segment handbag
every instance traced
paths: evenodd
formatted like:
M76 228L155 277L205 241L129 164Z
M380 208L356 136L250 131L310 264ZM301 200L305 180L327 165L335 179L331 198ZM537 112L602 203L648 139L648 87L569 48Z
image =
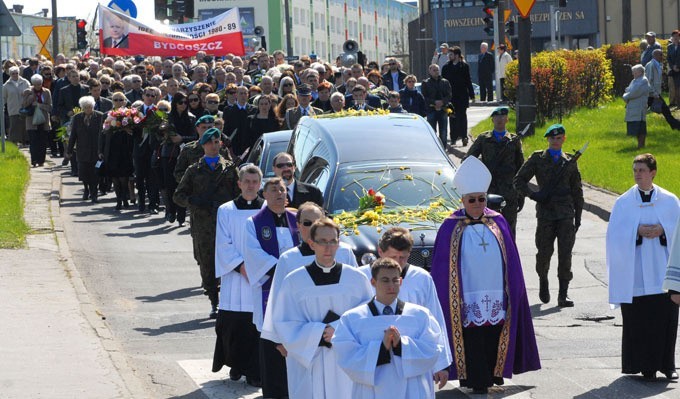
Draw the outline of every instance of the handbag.
M31 106L24 107L19 110L20 115L25 116L33 116L36 108L37 107L33 105L29 105Z
M39 112L34 112L32 118L32 123L35 127L36 126L46 123L46 119L43 112L41 111Z

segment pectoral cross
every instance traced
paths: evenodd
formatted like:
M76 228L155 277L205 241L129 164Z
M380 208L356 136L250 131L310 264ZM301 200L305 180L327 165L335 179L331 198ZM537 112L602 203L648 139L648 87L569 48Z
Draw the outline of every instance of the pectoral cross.
M484 252L486 252L486 247L490 244L487 242L485 242L483 235L481 238L482 241L478 245L483 247Z
M486 306L486 311L489 311L489 305L491 302L488 295L485 295L484 299L481 302L485 304Z

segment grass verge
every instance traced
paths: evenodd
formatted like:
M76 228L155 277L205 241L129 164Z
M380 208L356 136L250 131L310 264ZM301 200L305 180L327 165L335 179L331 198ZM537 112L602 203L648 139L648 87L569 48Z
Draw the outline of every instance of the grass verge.
M583 181L621 194L634 184L632 173L632 160L636 155L648 152L654 154L658 162L658 170L655 183L676 194L680 193L680 157L679 132L672 130L660 114L648 114L647 119L648 134L645 149L637 150L637 137L626 136L625 107L623 100L619 99L604 106L594 109L581 109L568 116L564 117L561 123L565 126L567 139L562 149L572 153L586 142L590 143L587 150L578 162ZM537 126L535 135L523 139L524 154L526 158L534 151L547 148L547 142L543 135L547 126L559 121L550 119L544 126ZM475 137L482 132L492 129L493 125L490 119L483 121L473 128L472 133ZM511 110L508 126L510 131L514 131L515 123L515 113Z
M24 195L27 185L29 177L29 168L26 159L13 143L6 142L6 153L0 153L0 248L17 248L23 246L28 229L23 217L24 207Z

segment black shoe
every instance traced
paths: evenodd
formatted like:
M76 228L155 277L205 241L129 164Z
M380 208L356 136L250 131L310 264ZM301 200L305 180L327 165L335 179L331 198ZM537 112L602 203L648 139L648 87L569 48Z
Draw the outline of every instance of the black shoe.
M181 227L184 226L185 222L185 217L177 217L177 221L179 226Z
M242 375L242 373L236 369L232 368L229 372L229 376L230 380L235 381L237 381L241 379Z
M166 213L165 218L169 223L174 223L176 219L176 216L174 214Z
M83 193L82 198L82 200L86 200L90 198L90 195L89 190L85 190Z
M129 208L129 204L128 200L124 200L123 202L123 206L125 209Z
M462 143L463 147L467 146L468 144L468 139L466 138L462 140Z
M664 374L668 380L678 380L679 377L677 372L674 370L670 370L666 372L664 372Z
M542 303L546 304L550 302L549 282L547 277L539 277L539 299L540 299Z
M138 207L139 212L143 213L144 211L145 213L146 208L144 204L142 203L140 203L140 205Z
M488 394L488 387L483 387L481 388L473 388L473 394Z
M155 215L159 213L158 209L153 207L150 207L148 211L149 214Z
M121 202L119 201L118 200L115 208L116 211L120 211L121 209Z
M95 195L91 197L91 202L94 203L98 203L98 197Z
M569 281L564 280L560 280L559 284L558 303L558 307L573 307L574 303L568 296L568 291Z
M212 309L209 315L209 319L217 319L218 313L218 311L217 306L213 305L212 308Z
M246 383L251 386L258 388L262 387L262 383L260 379L254 378L246 377Z
M656 381L656 372L644 372L642 373L644 381Z

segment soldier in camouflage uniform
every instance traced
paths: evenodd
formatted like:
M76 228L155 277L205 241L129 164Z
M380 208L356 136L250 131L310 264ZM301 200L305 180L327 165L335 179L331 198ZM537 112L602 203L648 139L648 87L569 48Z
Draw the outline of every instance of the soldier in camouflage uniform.
M518 194L513 185L513 178L524 162L521 140L517 136L506 131L509 109L505 107L498 107L491 114L494 127L492 131L488 131L479 135L469 149L466 156L481 157L482 162L486 165L492 175L492 181L487 193L502 195L507 203L501 212L510 226L511 232L515 238L517 215L524 204L524 196Z
M205 155L200 160L189 167L180 182L172 199L179 205L189 207L193 218L192 227L192 236L200 269L204 294L209 297L212 307L210 318L217 318L219 284L215 274L215 243L217 210L219 206L235 198L238 194L236 183L236 171L232 163L220 156L219 151L221 145L219 129L211 128L204 133L199 141L203 148Z
M582 210L584 202L580 173L573 155L561 152L566 135L565 128L558 123L549 127L544 135L548 139L549 149L534 152L520 169L514 179L514 187L519 193L536 201L537 225L535 240L537 248L536 263L536 270L539 276L540 285L539 298L544 303L548 303L550 299L548 276L551 257L554 251L554 242L557 237L558 244L558 276L559 282L558 307L572 307L573 303L568 296L568 286L572 278L571 265L571 258L576 232L580 226ZM528 183L535 176L540 190L534 192L529 188Z

